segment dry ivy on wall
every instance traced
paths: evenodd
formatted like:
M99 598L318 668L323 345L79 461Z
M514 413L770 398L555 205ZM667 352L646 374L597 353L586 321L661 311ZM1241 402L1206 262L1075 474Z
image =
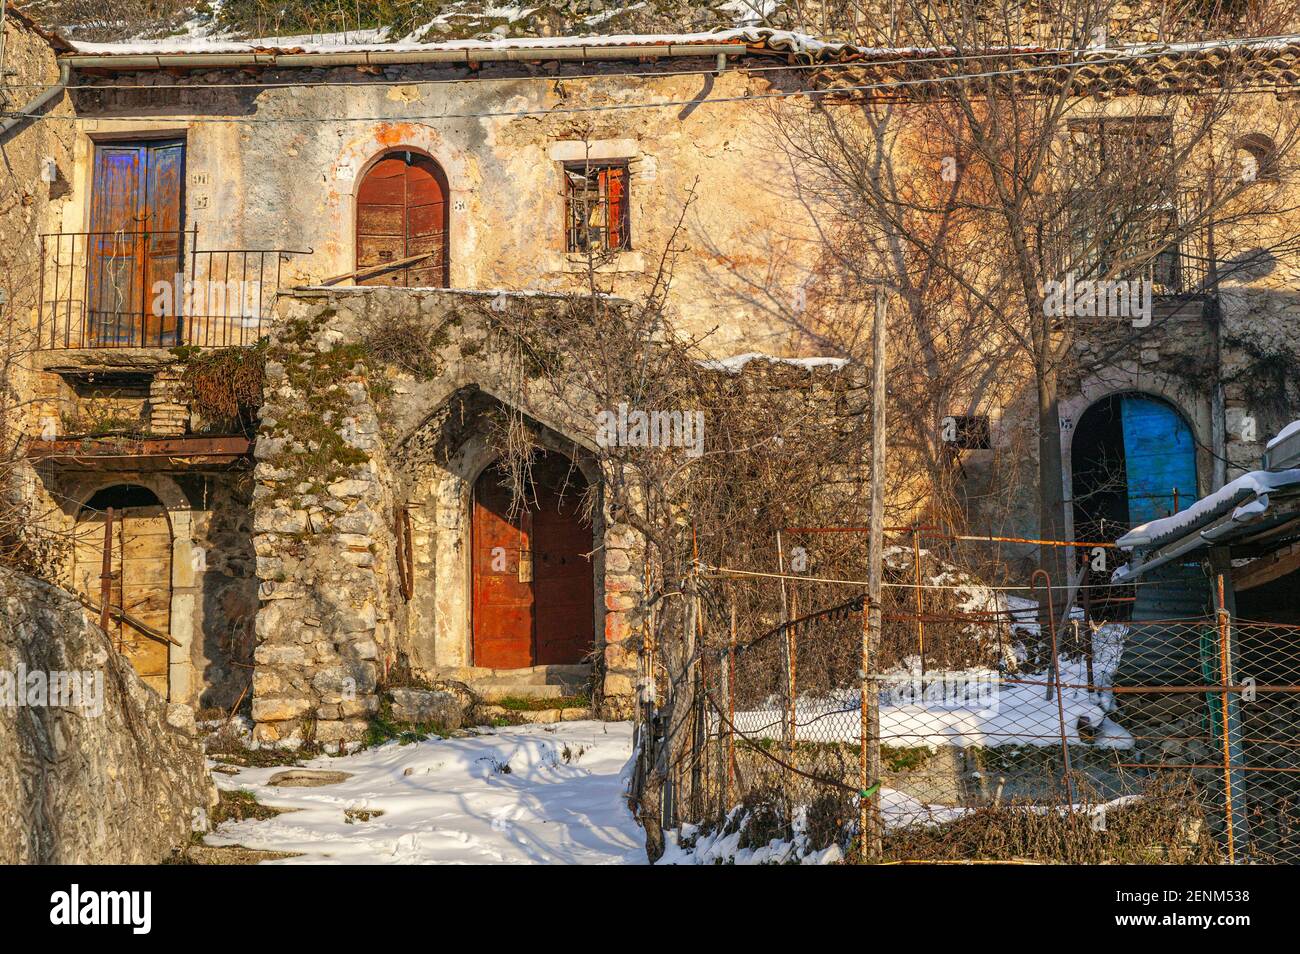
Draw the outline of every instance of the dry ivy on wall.
M184 348L173 351L181 361L182 370L181 377L192 409L218 429L249 432L255 427L254 413L262 404L268 343L264 338L256 346L249 348L226 348L206 351L196 348Z

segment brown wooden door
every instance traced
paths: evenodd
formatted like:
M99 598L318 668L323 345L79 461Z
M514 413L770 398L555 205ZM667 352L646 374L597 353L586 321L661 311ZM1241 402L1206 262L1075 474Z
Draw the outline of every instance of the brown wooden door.
M535 664L571 664L580 662L592 651L594 644L594 579L589 555L593 548L592 526L581 517L582 497L587 484L576 468L571 471L567 460L551 454L534 468L538 508L533 517L535 613Z
M95 345L170 347L180 342L175 298L155 295L154 288L159 281L174 289L176 275L183 272L183 195L185 147L181 139L130 143L106 143L97 145L91 204L91 233L88 239L87 276L90 336Z
M533 665L533 622L534 602L531 578L531 555L528 530L528 511L510 515L511 494L501 483L501 473L494 467L488 467L475 484L473 505L473 605L474 665L492 668L520 668Z
M592 549L592 530L579 514L585 483L561 455L547 455L533 466L533 502L514 516L509 513L510 495L497 468L488 468L474 485L472 545L474 665L495 668L521 668L534 665L579 663L594 646L594 583L589 553Z
M363 180L357 192L356 239L356 267L360 269L401 260L425 253L434 253L428 258L360 280L357 284L414 287L446 287L449 282L447 243L448 206L446 181L439 167L430 158L414 153L398 152L386 156L373 165Z
M111 642L129 661L143 681L166 699L168 695L169 644L137 624L161 634L169 633L172 530L165 510L159 503L115 508L111 539L111 571L110 608L124 611L132 620L110 617L108 633ZM76 588L96 606L100 605L105 515L102 510L84 510L78 520L75 538L74 577Z

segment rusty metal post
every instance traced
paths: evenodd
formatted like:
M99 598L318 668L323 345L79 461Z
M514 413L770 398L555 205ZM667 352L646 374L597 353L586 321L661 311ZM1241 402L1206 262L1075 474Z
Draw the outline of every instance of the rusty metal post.
M923 615L923 597L919 539L919 533L918 528L914 526L912 530L912 537L915 578L915 598L917 618L918 649L920 661L921 693L924 699L925 689L926 665Z
M111 598L112 568L112 538L114 518L114 507L108 507L106 513L100 583L100 627L107 635L109 620L109 610Z
M1225 828L1229 864L1236 864L1238 849L1246 843L1245 797L1245 777L1242 761L1240 702L1234 695L1232 687L1235 681L1234 651L1232 639L1231 613L1224 571L1216 575L1216 591L1220 680L1220 707L1224 793Z
M1090 687L1095 685L1094 660L1094 643L1093 638L1090 587L1091 572L1086 563L1082 578L1083 628L1086 635L1086 645L1083 649L1086 660L1087 682Z
M787 627L786 634L788 709L787 717L788 761L791 767L795 766L797 757L797 624L790 622ZM792 769L788 774L789 792L794 793L797 777ZM791 609L792 617L797 616L797 590L791 593Z
M728 649L724 671L725 685L724 692L728 710L726 744L726 774L725 778L727 805L730 810L734 784L735 766L734 732L735 712L735 656L737 621L736 607L733 596L731 608L731 623Z
M1047 571L1040 568L1035 570L1031 578L1035 585L1040 574L1045 580L1048 611L1048 624L1051 637L1052 667L1052 680L1048 685L1046 698L1050 700L1054 684L1057 704L1059 733L1063 759L1064 778L1067 795L1071 809L1075 802L1075 796L1063 703L1062 682L1051 577Z

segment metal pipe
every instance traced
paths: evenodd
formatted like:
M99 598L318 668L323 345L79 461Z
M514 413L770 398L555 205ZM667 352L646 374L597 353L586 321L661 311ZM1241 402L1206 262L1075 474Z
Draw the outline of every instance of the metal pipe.
M70 80L71 66L66 60L61 60L58 81L18 110L17 114L3 120L0 124L0 145L5 142L10 132L44 108L62 97Z
M469 66L486 62L532 62L556 60L592 61L639 59L649 57L699 57L712 58L742 55L747 49L745 42L703 44L639 44L615 46L581 44L514 48L486 48L386 50L335 52L262 52L122 54L86 53L65 54L59 61L77 68L125 70L178 68L187 69L206 69L250 66L283 67L375 66L427 63Z

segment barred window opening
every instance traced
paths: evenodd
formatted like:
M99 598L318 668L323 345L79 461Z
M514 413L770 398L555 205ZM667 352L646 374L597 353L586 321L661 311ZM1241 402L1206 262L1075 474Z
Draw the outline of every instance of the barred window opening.
M628 215L628 168L626 162L606 163L581 162L565 165L567 220L566 251L581 253L607 253L631 249Z

